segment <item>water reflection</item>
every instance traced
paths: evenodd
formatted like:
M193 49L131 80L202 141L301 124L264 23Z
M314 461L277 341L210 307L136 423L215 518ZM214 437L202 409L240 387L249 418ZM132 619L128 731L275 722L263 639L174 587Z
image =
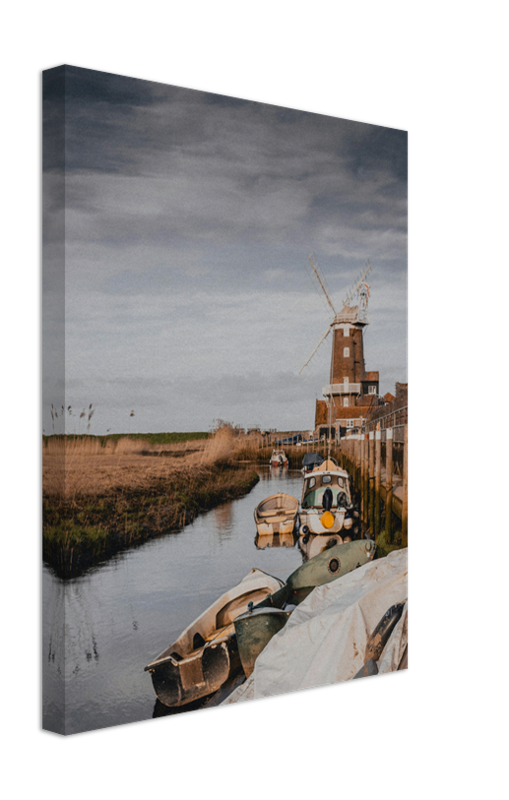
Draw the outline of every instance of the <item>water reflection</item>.
M160 713L154 707L155 699L151 678L143 669L168 641L172 641L216 599L237 584L254 566L285 581L300 564L302 557L293 535L291 542L260 548L255 545L254 509L262 499L277 491L299 496L303 476L296 470L272 471L267 467L260 470L261 480L248 495L202 515L176 535L163 536L119 554L113 559L78 578L63 582L45 567L43 571L43 599L45 610L43 637L44 724L46 728L63 731L64 689L66 707L65 732L72 733L145 719ZM215 701L210 699L200 707L207 707Z
M232 526L233 516L231 503L226 503L213 509L213 514L218 531L232 533Z
M271 463L270 467L270 471L273 477L278 477L287 475L289 470L288 465L284 466L273 466Z
M263 550L267 548L290 547L294 547L298 538L296 533L279 533L263 534L257 533L254 540L256 549Z
M291 470L287 467L270 467L267 469L263 469L260 473L260 481L279 481L290 477L295 478L296 472L295 470Z
M42 592L42 602L44 610L43 623L43 651L42 674L44 690L43 727L48 730L59 733L64 733L65 684L63 670L65 659L65 647L64 630L65 616L64 599L65 595L64 585L60 580L53 585L43 581Z
M345 541L350 541L350 537L348 537L343 540L341 536L332 534L331 536L306 533L308 534L299 536L298 545L304 557L304 561L308 560L330 548Z

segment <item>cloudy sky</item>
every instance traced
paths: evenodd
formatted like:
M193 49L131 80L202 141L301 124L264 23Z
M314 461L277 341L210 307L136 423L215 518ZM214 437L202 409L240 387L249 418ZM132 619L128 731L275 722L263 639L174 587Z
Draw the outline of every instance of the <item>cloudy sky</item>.
M329 377L330 344L327 340L302 375L298 373L331 321L330 311L309 271L308 256L314 251L338 311L350 285L368 258L371 262L369 320L365 335L366 370L380 370L380 392L394 391L395 381L407 381L407 132L67 66L65 80L65 198L60 190L62 170L58 82L46 79L44 113L47 133L44 150L44 356L61 353L62 327L56 319L65 291L65 405L78 412L92 403L95 410L89 432L208 430L217 417L244 426L258 425L283 430L313 427L314 405ZM63 379L45 358L43 429L51 434L50 403L63 404ZM61 273L62 205L65 201L65 285ZM77 415L68 416L68 433L78 428Z

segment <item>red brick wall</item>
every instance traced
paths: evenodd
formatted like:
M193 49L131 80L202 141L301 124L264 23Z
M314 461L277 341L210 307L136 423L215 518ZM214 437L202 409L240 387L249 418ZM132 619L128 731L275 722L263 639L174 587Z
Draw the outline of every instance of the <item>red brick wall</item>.
M333 360L332 383L343 383L345 376L348 377L350 383L359 383L364 379L365 368L363 348L363 340L361 328L351 328L349 337L345 336L343 329L337 329L333 331ZM349 356L343 356L344 347L349 347Z
M365 404L346 407L340 406L339 402L339 398L334 398L335 402L332 412L332 423L334 424L335 419L349 419L361 417L367 418L368 415L369 405ZM328 423L328 415L327 404L325 400L317 400L315 412L315 428L321 425Z

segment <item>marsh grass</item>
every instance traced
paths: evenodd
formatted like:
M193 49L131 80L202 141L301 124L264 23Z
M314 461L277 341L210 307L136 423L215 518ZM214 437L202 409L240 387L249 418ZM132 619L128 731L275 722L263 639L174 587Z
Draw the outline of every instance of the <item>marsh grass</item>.
M43 446L43 557L60 577L68 578L81 574L84 570L126 548L140 544L150 538L181 529L203 511L248 492L260 478L252 467L240 464L233 458L236 440L228 434L219 431L215 436L177 441L156 441L136 436L110 437L104 442L98 437L49 437Z

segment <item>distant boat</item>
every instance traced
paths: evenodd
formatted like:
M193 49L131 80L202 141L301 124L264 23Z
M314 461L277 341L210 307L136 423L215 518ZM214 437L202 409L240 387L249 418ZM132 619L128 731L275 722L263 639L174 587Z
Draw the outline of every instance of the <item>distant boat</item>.
M334 459L329 458L315 465L311 471L304 474L304 481L299 515L300 521L300 533L304 535L308 533L326 535L337 534L342 543L344 535L348 535L353 525L353 518L354 508L351 497L349 476L347 472L338 466Z
M292 573L283 587L264 599L255 606L250 604L246 612L236 617L234 623L238 650L243 669L247 677L252 673L256 659L274 635L285 626L288 619L294 608L304 600L315 587L323 585L337 579L372 560L375 553L375 543L370 540L359 540L352 542L333 546L305 563Z
M254 516L258 534L262 535L283 534L292 534L296 523L299 503L297 499L285 493L277 493L261 501L255 509Z
M156 658L145 667L145 671L149 671L157 697L167 707L178 707L207 696L218 690L240 665L233 622L236 616L245 612L250 602L257 603L283 586L283 582L257 569L253 569L238 585L224 594L213 604Z
M270 462L270 467L284 467L288 466L288 459L284 451L285 450L281 450L273 449Z

